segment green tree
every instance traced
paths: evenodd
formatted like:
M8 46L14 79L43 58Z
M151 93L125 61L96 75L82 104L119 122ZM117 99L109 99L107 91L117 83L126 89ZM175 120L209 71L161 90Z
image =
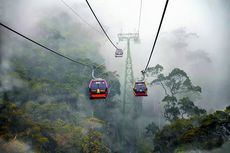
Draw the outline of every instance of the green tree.
M158 63L155 67L148 67L145 74L146 74L147 77L155 77L160 74L163 70L163 66L159 65Z
M82 147L82 152L85 153L107 153L112 152L103 144L102 139L102 135L101 133L96 131L92 129L90 129L85 137L84 136Z
M227 107L225 111L216 111L215 113L207 115L193 117L189 119L180 119L173 121L169 125L165 125L162 129L157 132L154 138L154 152L159 153L172 153L178 148L184 148L184 150L195 149L210 150L221 147L223 144L229 140L230 132L230 114Z
M165 120L171 121L175 120L179 118L180 112L179 108L177 106L177 98L173 96L166 96L162 101L162 102L166 102L166 104L164 106L165 111L164 112L164 117L167 119Z
M151 136L155 136L156 133L160 130L158 126L153 122L147 126L146 129L146 134Z
M201 115L206 114L206 110L204 109L199 108L193 104L195 103L191 101L188 97L183 97L185 98L180 99L178 103L180 111L181 111L180 114L181 114L181 118L185 118L184 117L185 114L188 118L189 117L196 115L199 115L197 116Z
M157 79L153 80L151 84L158 82L159 82L161 86L162 86L165 91L166 96L167 95L174 96L182 95L180 94L193 93L197 94L201 93L201 87L197 86L194 86L191 81L187 74L182 70L178 68L174 68L167 76L164 76L164 74L158 74Z
M187 117L194 115L201 115L206 113L205 109L201 109L194 105L194 102L189 99L192 98L199 96L201 92L201 88L202 87L193 85L190 79L186 73L182 70L178 68L173 69L166 77L162 72L163 71L163 67L159 65L156 66L148 69L147 73L149 73L156 76L156 80L155 78L151 83L152 85L157 83L163 88L165 95L165 96L162 101L163 103L164 101L164 115L165 119L169 121L173 121L177 119L182 117L182 118L186 116Z
M4 140L9 142L16 139L23 140L26 142L31 141L33 146L37 152L42 152L46 149L46 152L55 152L56 146L53 139L46 133L44 128L39 124L31 119L29 115L28 115L21 109L17 107L14 103L10 102L6 93L5 92L3 98L3 102L0 106L0 138Z

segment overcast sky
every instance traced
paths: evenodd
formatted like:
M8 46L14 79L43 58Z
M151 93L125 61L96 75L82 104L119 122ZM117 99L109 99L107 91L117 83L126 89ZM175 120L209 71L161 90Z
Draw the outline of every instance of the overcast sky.
M166 73L176 67L180 68L186 71L195 85L199 85L203 88L202 98L199 104L210 109L221 109L230 104L230 83L229 79L230 69L229 53L230 45L229 41L230 39L230 0L170 0L168 6L160 34L150 65L153 66L157 64L161 64L165 67ZM88 0L100 20L113 41L117 43L117 33L122 32L137 32L140 4L140 0ZM35 25L43 16L52 15L59 11L66 11L78 21L82 21L77 17L66 7L62 4L61 0L18 0L16 5L4 5L0 7L8 7L7 11L1 11L1 21L8 24L24 33L29 34L35 30ZM142 9L140 31L141 44L137 44L131 43L131 52L133 60L134 76L136 78L140 77L140 71L144 69L147 62L162 13L165 4L165 0L143 0ZM122 74L120 67L124 67L124 59L114 59L114 49L105 38L101 40L102 44L100 52L103 53L106 60L107 68L112 71L116 70ZM67 3L83 18L85 19L96 28L101 30L97 23L86 4L85 0L63 0ZM152 88L149 97L145 98L146 104L154 104L151 99L158 94L158 88ZM124 41L117 44L122 48L126 48ZM90 31L94 29L89 27Z

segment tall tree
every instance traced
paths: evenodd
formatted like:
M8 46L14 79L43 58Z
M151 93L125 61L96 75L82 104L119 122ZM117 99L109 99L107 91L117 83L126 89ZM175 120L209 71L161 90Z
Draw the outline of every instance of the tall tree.
M206 110L201 108L199 108L196 106L195 106L194 102L189 99L188 97L183 97L185 98L180 99L178 103L180 111L181 117L182 118L186 117L183 115L186 115L188 117L194 116L195 115L199 115L197 116L201 115L206 114Z
M197 94L201 93L201 87L199 86L194 86L191 81L187 74L182 70L178 68L175 68L166 76L165 77L163 73L158 74L157 79L155 79L150 83L152 84L158 82L159 82L162 87L165 91L166 96L167 95L174 96L179 96L180 94L193 93Z
M148 75L157 77L151 82L152 85L157 83L158 84L163 88L165 95L165 96L162 101L163 103L164 101L164 116L166 120L171 121L175 120L179 118L188 117L194 115L200 115L206 113L206 111L195 106L194 102L189 99L192 98L199 96L201 92L201 88L202 87L193 85L187 73L182 70L178 68L174 68L167 76L162 73L164 68L160 65L156 65L155 67L148 68L147 73Z

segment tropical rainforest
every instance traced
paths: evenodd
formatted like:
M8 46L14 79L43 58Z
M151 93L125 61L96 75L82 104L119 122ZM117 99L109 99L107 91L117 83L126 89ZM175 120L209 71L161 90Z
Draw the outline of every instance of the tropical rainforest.
M91 70L88 66L79 65L50 53L26 40L12 34L1 28L1 44L6 44L1 49L0 96L0 153L29 153L33 152L38 153L174 153L197 152L208 152L220 148L224 148L220 153L227 153L229 148L230 126L230 106L226 106L224 110L217 110L210 112L203 108L197 105L196 101L202 96L202 89L199 85L195 85L188 74L179 67L175 67L168 73L164 72L164 68L160 63L147 69L146 76L152 78L147 87L152 88L157 84L162 92L161 101L157 101L162 105L162 116L163 124L160 126L156 120L149 120L147 125L140 125L138 122L142 115L134 110L129 113L124 114L122 107L122 85L121 76L115 71L111 71L101 64L105 62L103 57L99 52L102 43L95 41L102 36L91 31L80 23L72 22L72 18L68 14L61 12L42 19L36 26L36 30L31 37L35 37L40 43L45 44L65 55L84 63L100 67L95 71L95 75L106 79L109 85L110 91L108 97L103 100L90 100L88 94L88 82L92 79ZM133 102L131 98L130 103L139 103L138 99ZM153 98L151 102L156 102ZM3 41L2 36L6 37Z

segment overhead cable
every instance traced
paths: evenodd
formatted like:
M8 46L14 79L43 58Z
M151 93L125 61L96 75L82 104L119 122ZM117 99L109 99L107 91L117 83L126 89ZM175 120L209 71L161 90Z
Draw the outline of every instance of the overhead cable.
M48 51L49 51L55 54L68 60L81 65L91 67L91 65L80 62L64 55L56 51L45 46L30 38L20 33L4 24L0 22L0 25L5 28L14 33L26 39L39 46L47 50Z
M81 20L90 27L96 31L101 34L104 34L96 28L90 24L76 12L74 9L63 0L59 0L68 8Z
M86 2L88 6L93 14L98 23L106 36L112 45L117 49L119 48L115 45L106 32L103 27L96 15L89 3L88 0L86 0Z
M145 72L147 69L150 61L155 47L157 40L161 27L164 17L167 7L169 0L166 0L165 6L163 12L160 23L158 29L154 42L150 55L146 66L145 68Z

